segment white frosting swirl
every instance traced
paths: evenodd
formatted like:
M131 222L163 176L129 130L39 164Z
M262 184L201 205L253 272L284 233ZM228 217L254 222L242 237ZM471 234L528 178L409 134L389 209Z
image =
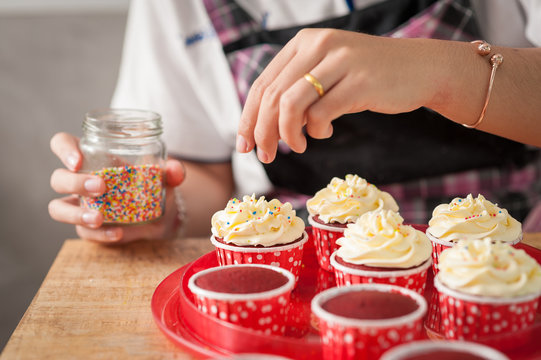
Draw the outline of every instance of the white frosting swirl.
M292 209L292 205L287 202L282 204L279 200L275 199L266 202L264 195L257 199L253 196L243 196L243 202L236 199L231 199L224 210L217 211L211 219L213 235L218 238L222 238L226 243L231 243L241 246L254 246L261 245L266 247L281 244L285 244L290 243L298 239L302 236L305 229L305 225L302 219L296 216L296 212Z
M386 209L398 211L398 206L396 202L390 194L380 190L374 185L369 183L364 179L356 175L347 174L345 179L334 177L327 187L317 192L314 197L307 201L307 209L311 216L318 215L321 220L326 223L335 223L337 222L342 224L355 222L360 216L366 212L381 209Z
M522 232L522 228L520 223L508 214L507 210L500 208L480 195L476 199L470 194L465 198L455 198L448 204L443 204L439 205L435 208L427 231L435 237L445 241L453 242L462 239L481 239L485 237L490 237L495 241L513 242L519 238Z
M513 297L534 294L541 291L541 266L523 250L515 249L509 244L498 242L493 243L491 237L480 240L461 240L454 246L443 251L439 257L439 268L438 279L445 285L454 290L473 295L500 297Z
M354 224L348 224L343 237L337 240L337 244L341 246L337 251L337 255L349 263L370 266L400 268L408 268L420 265L430 258L432 250L431 243L423 232L417 230L410 226L403 225L403 219L398 213L388 210L379 210L363 214Z

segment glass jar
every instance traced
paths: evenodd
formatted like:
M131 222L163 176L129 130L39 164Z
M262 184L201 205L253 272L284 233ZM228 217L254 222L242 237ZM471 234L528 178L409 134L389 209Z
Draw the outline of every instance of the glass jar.
M97 197L81 197L81 206L100 211L103 215L105 224L139 224L155 220L163 216L165 203L165 165L166 153L165 146L160 136L162 132L162 123L160 115L152 111L124 109L105 109L88 112L83 120L83 136L80 141L80 148L83 155L82 172L102 177L106 185L106 193Z

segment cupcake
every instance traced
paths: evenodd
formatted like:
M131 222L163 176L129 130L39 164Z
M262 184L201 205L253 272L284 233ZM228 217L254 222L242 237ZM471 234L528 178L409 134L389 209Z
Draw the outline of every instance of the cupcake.
M432 248L430 242L424 233L404 224L401 216L394 211L381 209L363 214L356 222L347 226L342 237L335 241L340 248L331 255L331 264L334 269L338 286L342 286L360 283L381 283L392 284L410 289L422 294L425 288L428 270L431 264L431 256Z
M489 336L512 332L527 328L533 323L541 293L541 266L523 250L515 249L508 243L494 242L490 237L482 240L461 240L453 247L442 252L440 256L439 272L435 279L435 286L439 293L439 300L445 336L450 339L459 339L474 340Z
M283 269L265 265L232 265L206 269L195 274L189 279L188 286L190 290L194 295L196 305L200 311L222 320L268 334L274 334L283 335L285 331L285 315L291 292L295 283L293 274Z
M390 348L400 344L422 338L422 319L426 311L427 306L424 298L415 292L401 287L379 284L358 284L345 287L328 289L314 297L311 304L312 311L317 319L322 340L323 354L324 359L378 359L381 354Z
M398 206L392 196L386 192L381 191L374 185L356 175L349 174L343 179L335 177L325 188L317 192L312 199L307 200L307 209L309 213L308 221L313 226L313 234L319 265L328 271L332 271L330 263L330 255L337 249L336 240L341 237L347 225L354 222L365 212L383 209L398 211Z
M212 218L212 235L211 240L217 251L219 265L244 264L257 263L278 266L292 272L298 280L302 260L303 246L308 238L303 220L297 216L290 203L282 203L276 199L266 201L263 196L258 199L254 196L244 196L242 201L235 198L230 200L225 209L215 213Z
M489 201L482 195L474 199L470 193L466 198L455 198L448 204L442 204L437 206L434 210L426 233L432 243L433 249L433 263L434 275L438 271L437 267L439 254L445 249L452 246L456 242L461 239L482 239L489 236L494 241L498 241L515 244L522 240L522 229L521 224L508 213L506 209L501 208Z
M435 359L442 360L508 360L510 359L502 353L490 347L471 342L461 341L462 342L439 341L432 341L426 340L424 341L417 341L395 347L384 354L379 360L431 360Z

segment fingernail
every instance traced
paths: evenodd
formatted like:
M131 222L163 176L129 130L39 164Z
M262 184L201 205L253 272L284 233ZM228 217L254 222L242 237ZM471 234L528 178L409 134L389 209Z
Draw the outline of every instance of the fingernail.
M116 240L118 237L118 231L115 229L107 229L105 233L107 238L109 238L111 240Z
M79 160L79 158L78 156L74 154L71 154L67 156L66 161L70 170L75 171L76 168Z
M241 134L237 135L236 144L236 150L239 152L244 153L248 151L248 145L245 139Z
M259 148L257 150L257 155L260 161L264 163L267 163L269 161L269 157L267 153L263 151Z
M98 217L98 213L94 212L84 212L82 216L82 220L85 224L90 225L95 225L97 222Z
M90 193L99 193L100 187L100 182L98 179L93 178L86 180L84 183L84 188Z

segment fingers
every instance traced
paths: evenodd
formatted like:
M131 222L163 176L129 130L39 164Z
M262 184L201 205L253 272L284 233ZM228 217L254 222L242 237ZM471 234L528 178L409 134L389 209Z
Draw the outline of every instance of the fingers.
M156 221L135 226L120 226L106 225L96 229L83 226L76 226L77 234L84 239L103 244L110 245L122 244L140 240L145 240L162 239L168 236L173 236L178 225L177 217L178 215L174 198L174 194L172 189L168 189L166 195L166 207L164 215Z
M294 38L285 45L283 49L279 52L255 81L250 88L242 113L239 123L236 146L237 152L244 153L251 151L255 147L254 132L262 98L267 87L278 75L280 72L295 55L297 50L295 49L296 39Z
M288 138L289 132L282 133L279 128L279 121L280 113L283 108L288 109L293 109L299 105L294 102L300 98L294 96L292 97L285 96L293 84L303 77L307 70L316 67L326 54L320 53L315 56L309 52L297 52L285 66L272 83L267 86L260 101L260 105L256 125L254 129L254 139L257 146L257 153L258 157L262 162L267 163L271 162L275 157L278 141L282 135L286 135L285 141L295 152L303 152L306 146L306 142L303 136ZM302 129L303 120L302 111L297 113L297 117L291 119L293 128ZM303 100L307 106L312 102L317 100L317 92L315 97L313 93ZM290 124L284 124L286 127Z
M92 228L97 228L101 226L103 222L103 217L101 213L95 210L87 209L83 209L79 204L79 200L77 196L68 196L66 197L52 200L49 204L48 208L50 216L55 220L61 222L84 226Z
M75 172L79 170L81 166L82 162L82 156L79 150L78 145L79 141L78 138L71 135L67 133L62 132L56 134L51 138L50 145L52 151L63 163L70 170Z
M62 169L56 169L53 173L50 180L51 187L57 192L63 194L75 194L94 197L103 194L106 190L106 186L104 181L101 177L84 174L74 173L66 169L60 168Z
M343 78L338 81L323 97L309 107L306 112L307 123L306 126L306 131L311 137L319 139L327 138L332 135L333 128L331 122L335 119L344 114L354 112L358 112L366 110L365 106L359 102L353 103L348 99L347 94L351 94L354 91L361 95L363 90L361 85L352 83L349 79Z
M124 238L124 228L111 226L105 226L98 229L90 229L86 227L82 226L77 226L76 231L79 237L83 239L104 244L118 244L127 242Z
M344 70L337 66L338 59L326 59L314 67L310 74L320 82L326 92L326 94L321 98L312 84L303 77L301 77L282 95L280 103L279 122L279 133L281 138L296 152L303 152L306 147L306 140L301 128L305 125L312 130L308 135L319 139L328 137L332 134L328 132L329 125L332 118L308 118L306 113L310 106L319 102L326 97L329 92L344 75ZM320 127L324 127L326 131L321 131Z
M179 185L184 181L186 174L184 166L181 162L175 159L169 159L166 163L166 187L175 187Z
M254 142L257 146L257 156L263 163L268 163L274 160L279 139L283 139L293 151L302 152L306 149L306 139L303 134L302 129L307 122L313 136L317 138L326 138L332 134L331 119L314 118L312 125L306 114L311 105L319 101L319 95L313 84L305 79L304 75L309 72L321 83L327 92L339 81L343 78L348 68L344 64L351 59L351 50L347 47L335 45L338 34L333 30L311 30L303 31L303 35L296 36L295 51L291 50L287 59L282 58L276 64L283 67L277 71L275 67L268 74L266 69L258 79L251 90L239 129L239 135L237 141L237 150L243 152L251 150ZM347 97L351 94L343 94Z

